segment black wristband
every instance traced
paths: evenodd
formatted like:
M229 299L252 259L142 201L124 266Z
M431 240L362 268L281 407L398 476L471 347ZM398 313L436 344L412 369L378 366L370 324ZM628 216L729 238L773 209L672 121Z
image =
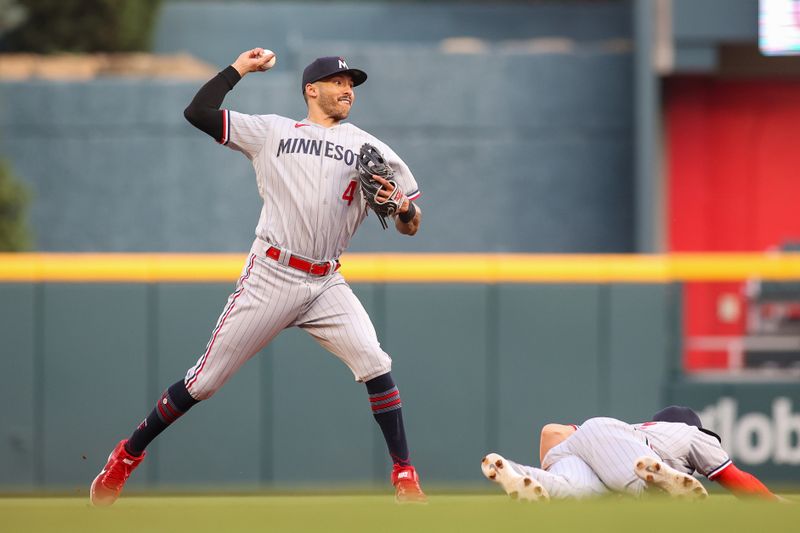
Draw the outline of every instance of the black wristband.
M400 221L407 224L413 220L416 214L416 208L412 201L409 200L409 205L408 210L404 213L399 214Z

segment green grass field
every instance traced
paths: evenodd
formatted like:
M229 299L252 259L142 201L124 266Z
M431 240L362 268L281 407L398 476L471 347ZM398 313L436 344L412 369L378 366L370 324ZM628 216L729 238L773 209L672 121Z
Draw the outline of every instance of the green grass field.
M99 509L91 508L85 498L0 498L0 532L144 532L157 531L182 532L277 531L343 532L362 531L384 532L451 531L460 533L497 531L656 532L677 533L723 531L727 533L739 531L758 533L796 531L800 522L800 498L794 495L787 496L794 504L777 504L738 501L728 495L714 495L704 502L690 503L651 498L641 501L612 499L583 502L566 501L538 504L515 502L503 495L430 495L430 504L423 506L397 506L390 495L307 495L123 497L111 508Z

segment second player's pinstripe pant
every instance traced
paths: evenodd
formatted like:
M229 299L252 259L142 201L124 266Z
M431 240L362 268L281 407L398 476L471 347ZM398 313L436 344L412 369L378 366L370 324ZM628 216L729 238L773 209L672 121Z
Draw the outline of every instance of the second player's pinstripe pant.
M608 493L608 490L596 474L582 459L573 455L569 456L565 455L551 465L547 470L519 464L512 461L506 461L520 474L534 478L546 489L550 497L555 499L580 498L596 497Z
M613 491L639 495L646 489L646 484L634 473L634 464L639 457L647 456L662 460L648 445L645 436L629 424L613 418L598 417L590 419L583 423L578 430L548 452L543 461L543 466L548 469L564 458L576 456L595 472L604 485Z

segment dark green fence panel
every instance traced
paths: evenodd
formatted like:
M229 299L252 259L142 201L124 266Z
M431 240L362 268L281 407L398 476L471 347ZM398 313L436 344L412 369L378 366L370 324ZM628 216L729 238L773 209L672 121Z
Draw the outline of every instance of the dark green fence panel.
M498 287L497 319L498 395L498 437L496 444L498 450L522 461L538 461L538 441L540 428L547 422L575 423L604 412L600 399L603 383L598 379L601 362L601 333L598 318L601 312L601 285L502 285Z
M109 451L140 422L145 398L147 339L147 286L138 284L45 284L43 288L41 316L43 365L41 374L43 481L46 487L58 487L83 492L105 462ZM132 487L142 484L146 476L138 476L132 482Z
M281 486L294 485L317 486L319 482L331 486L363 483L373 480L373 449L375 425L370 413L364 385L355 382L349 369L335 357L322 348L306 333L296 329L284 332L273 342L271 355L273 393L271 401L273 424L268 436L272 441L273 454L271 460L272 481Z
M607 415L629 421L642 421L661 408L664 397L664 391L670 377L669 364L676 347L674 318L671 305L679 288L673 284L647 285L618 284L609 286L608 309L599 320L607 322L608 360L607 375L601 392L607 399Z
M36 482L36 473L42 465L36 465L37 447L41 444L36 440L37 424L40 420L41 406L36 396L38 367L35 360L36 332L36 287L31 285L0 284L0 357L0 441L0 490L30 489Z
M386 289L386 348L393 358L393 373L401 393L405 423L407 428L412 458L426 480L452 483L480 479L479 462L485 452L487 424L487 344L489 324L487 303L489 288L485 285L388 285Z

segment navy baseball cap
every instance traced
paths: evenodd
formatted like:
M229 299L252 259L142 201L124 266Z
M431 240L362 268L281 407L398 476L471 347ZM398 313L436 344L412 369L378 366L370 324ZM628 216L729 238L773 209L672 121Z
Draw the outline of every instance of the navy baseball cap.
M304 69L302 79L301 93L304 94L306 84L313 83L329 76L343 73L351 75L354 86L358 86L366 81L367 75L364 71L357 69L349 68L344 57L338 56L330 56L328 57L321 57L316 59Z
M653 421L658 421L684 423L696 427L701 431L714 437L721 443L721 439L719 435L709 430L702 427L702 423L698 414L688 407L672 405L657 412L652 418Z

